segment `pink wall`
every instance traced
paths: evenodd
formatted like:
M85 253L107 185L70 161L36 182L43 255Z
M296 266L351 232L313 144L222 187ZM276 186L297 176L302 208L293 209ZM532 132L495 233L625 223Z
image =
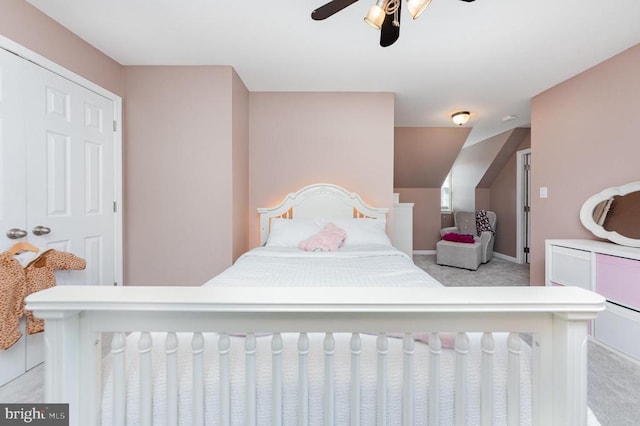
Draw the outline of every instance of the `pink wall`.
M249 121L249 92L237 73L233 70L232 75L232 175L232 183L233 211L232 215L233 225L233 238L232 261L234 261L249 248Z
M475 188L475 210L490 210L491 204L491 197L490 190L486 188Z
M120 96L124 94L123 70L122 66L44 14L24 0L0 0L0 34L62 66Z
M371 205L391 208L393 204L393 160L394 96L389 93L289 93L251 92L250 97L250 241L252 246L259 245L258 207L274 206L288 193L313 183L323 182L336 184L359 194Z
M579 211L585 199L605 188L639 180L639 169L640 147L637 121L628 115L640 109L640 45L636 45L614 57L534 97L532 103L532 203L531 284L544 285L544 240L552 238L594 238L579 222ZM540 187L548 187L548 198L542 200L536 196Z
M440 188L396 188L393 192L400 193L400 202L410 202L414 203L413 214L413 250L435 250L436 243L440 238L441 221L440 212L440 201L441 192Z
M239 94L237 99L242 102L242 87L233 83L233 68L211 66L191 67L132 66L125 68L126 94L125 112L127 146L125 150L126 189L125 200L127 208L125 223L126 237L125 280L128 285L199 285L231 264L233 243L233 213L236 208L242 208L242 201L232 199L233 166L243 167L243 160L232 161L234 149L232 142L233 130L243 126L241 122L234 127L232 120L232 96L234 87ZM246 136L237 133L238 153L243 154Z

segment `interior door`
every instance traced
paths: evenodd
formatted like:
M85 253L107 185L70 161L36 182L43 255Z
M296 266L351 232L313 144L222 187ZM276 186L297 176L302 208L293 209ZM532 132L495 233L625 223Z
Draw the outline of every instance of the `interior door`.
M28 241L42 249L51 248L72 253L87 260L87 266L85 271L56 271L57 285L113 285L115 274L115 214L113 210L114 199L115 141L113 128L114 106L112 101L41 67L0 48L0 249L5 250L18 241ZM0 351L0 385L42 362L44 355L44 343L42 333L24 336L7 351Z
M25 140L23 115L23 100L19 85L14 83L22 77L22 62L19 58L0 48L0 252L7 250L19 239L12 239L6 234L12 232L15 237L19 236L18 230L26 233L26 229ZM25 372L25 358L26 338L22 338L7 350L0 351L0 384L5 383Z
M70 252L87 260L87 266L85 271L60 271L56 273L57 285L114 285L114 159L113 102L102 96L35 65L30 64L30 85L25 93L29 110L33 111L27 131L27 188L28 198L27 221L30 241L40 247Z

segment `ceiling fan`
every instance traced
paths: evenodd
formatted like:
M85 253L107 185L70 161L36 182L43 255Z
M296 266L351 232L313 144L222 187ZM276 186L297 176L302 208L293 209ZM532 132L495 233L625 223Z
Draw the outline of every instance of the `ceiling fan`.
M377 0L376 4L371 7L367 15L364 19L368 24L377 29L381 30L380 43L381 47L387 47L396 42L399 37L400 29L401 5L403 0ZM323 20L331 16L359 0L333 0L314 10L311 14L312 20ZM407 6L412 17L415 19L422 13L431 2L431 0L406 0ZM472 2L476 0L460 0L466 2Z

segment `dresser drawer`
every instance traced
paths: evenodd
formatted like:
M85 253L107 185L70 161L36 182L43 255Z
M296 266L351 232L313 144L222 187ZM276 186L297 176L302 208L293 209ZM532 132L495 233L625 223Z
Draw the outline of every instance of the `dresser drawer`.
M640 359L640 313L632 310L621 307L611 303L607 302L605 311L601 312L595 320L594 329L594 337L598 340L636 359Z
M587 251L559 246L552 246L551 251L551 264L549 280L551 284L556 284L581 287L588 290L592 290L591 267L591 252Z
M638 310L640 310L640 261L613 256L600 254L596 254L596 291L610 301Z

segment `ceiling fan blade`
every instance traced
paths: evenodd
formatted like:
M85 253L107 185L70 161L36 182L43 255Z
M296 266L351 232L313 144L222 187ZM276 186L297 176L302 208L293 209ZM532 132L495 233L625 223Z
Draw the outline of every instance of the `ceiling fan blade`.
M394 14L390 14L386 15L381 27L380 42L381 47L387 47L392 45L398 40L400 33L401 3L402 5L401 1L398 5L397 16L398 16L397 27L394 23Z
M359 0L333 0L316 9L311 13L311 18L314 20L321 20L325 19L342 10L350 5L354 3Z
M473 2L476 0L460 0L462 1L469 2Z

